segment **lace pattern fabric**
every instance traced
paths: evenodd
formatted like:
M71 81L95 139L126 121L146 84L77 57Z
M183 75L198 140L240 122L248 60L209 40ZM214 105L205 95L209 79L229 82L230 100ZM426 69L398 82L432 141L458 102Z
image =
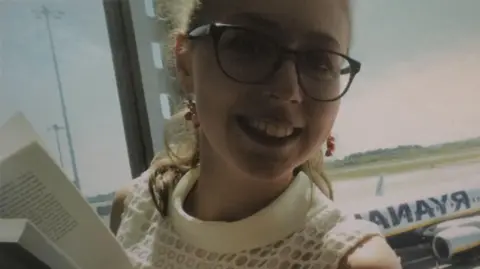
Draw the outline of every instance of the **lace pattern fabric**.
M380 234L378 227L370 222L345 217L330 202L315 210L315 214L308 220L303 229L283 239L261 247L233 253L212 252L190 244L180 238L168 218L163 219L154 207L148 192L147 176L144 175L138 179L134 180L133 190L127 202L120 227L117 234L117 238L126 250L136 269L188 269L192 268L213 269L258 268L293 269L331 269L338 268L339 263L346 253L367 237Z

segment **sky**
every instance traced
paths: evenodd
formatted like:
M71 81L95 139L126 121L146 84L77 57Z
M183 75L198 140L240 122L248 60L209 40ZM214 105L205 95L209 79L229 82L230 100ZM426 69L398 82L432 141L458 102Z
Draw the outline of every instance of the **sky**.
M427 145L480 136L480 109L477 103L480 98L480 81L477 74L480 69L480 18L476 13L480 8L480 0L408 0L396 1L370 0L354 2L354 39L350 56L362 62L362 69L342 103L342 107L333 132L337 139L337 158L356 152L383 147L411 144ZM110 49L101 1L87 0L80 1L66 0L45 1L9 0L0 2L0 125L17 111L22 111L32 123L54 155L59 156L54 131L48 129L54 124L63 125L59 95L55 77L45 20L38 16L40 5L44 3L53 10L62 11L63 15L50 21L75 151L83 193L93 195L110 192L127 183L131 177ZM59 131L61 150L66 172L71 175L70 161L64 131Z

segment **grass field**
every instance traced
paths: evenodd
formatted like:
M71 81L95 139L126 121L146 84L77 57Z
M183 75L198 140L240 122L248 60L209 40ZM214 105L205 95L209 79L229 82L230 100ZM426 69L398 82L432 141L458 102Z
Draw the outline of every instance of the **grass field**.
M480 164L480 150L476 149L474 150L467 150L455 153L437 154L426 157L409 158L409 159L389 161L388 160L375 163L342 168L327 168L326 171L329 176L332 180L338 180L383 175L394 174L414 171L417 170L428 169L436 167L446 166L455 164L477 162Z

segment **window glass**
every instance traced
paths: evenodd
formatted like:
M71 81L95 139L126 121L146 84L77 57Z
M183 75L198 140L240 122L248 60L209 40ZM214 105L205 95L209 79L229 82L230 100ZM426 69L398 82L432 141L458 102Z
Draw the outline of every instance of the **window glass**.
M414 199L443 191L460 190L477 187L480 170L480 130L478 101L480 97L480 83L476 75L480 67L480 18L477 13L480 8L480 0L451 1L447 0L411 0L395 1L372 0L368 1L354 1L353 16L354 33L350 56L362 62L362 69L342 103L342 107L332 134L336 137L336 150L333 157L326 158L326 169L333 182L336 202L350 211L360 210L370 198L381 197L389 202L397 198ZM113 191L131 179L123 126L104 12L101 1L2 1L0 5L0 125L17 111L22 111L33 124L36 130L73 180L78 179L82 193L89 199L97 212L107 220ZM162 149L164 120L170 117L174 96L172 83L164 62L165 29L162 22L154 19L153 0L130 1L143 85L155 152Z
M150 129L153 149L156 152L163 150L164 138L164 123L171 115L175 98L175 93L173 90L172 78L166 63L166 45L169 38L166 30L167 26L164 20L154 16L155 12L153 8L155 5L155 0L146 0L142 1L128 0L133 23L133 29L135 36L135 42L141 74L141 80L145 104L148 112L148 121Z
M390 244L402 259L404 268L436 268L436 262L432 254L442 250L441 245L434 245L434 237L442 238L435 224L442 221L438 227L449 228L448 233L462 234L465 230L454 227L450 219L467 216L473 212L479 212L480 183L480 109L478 105L480 84L477 73L480 68L480 17L476 14L480 7L480 1L417 0L391 1L373 0L369 1L354 1L353 19L354 29L350 56L362 62L362 69L342 103L341 110L333 130L336 141L335 155L326 159L327 173L333 182L336 203L344 209L378 224ZM455 199L461 196L465 205L459 206ZM462 252L466 259L475 252ZM456 260L443 259L448 265ZM452 237L448 244L460 237ZM466 223L474 220L466 218Z
M354 204L362 198L374 195L377 189L377 183L383 180L384 194L388 196L403 195L408 191L410 196L423 195L443 189L460 189L476 184L480 170L480 126L479 121L480 109L478 105L480 83L476 75L480 69L480 17L476 14L480 7L480 1L470 0L452 2L447 0L423 1L408 0L404 1L354 1L354 32L351 56L363 62L362 69L342 103L341 111L333 131L336 138L337 151L327 166L334 183L339 203Z
M112 59L103 7L101 1L42 1L3 1L0 5L0 64L1 68L0 87L0 124L2 124L17 111L22 111L33 125L52 153L56 157L72 180L78 179L82 193L86 196L101 216L107 219L112 198L112 192L131 180L131 175Z

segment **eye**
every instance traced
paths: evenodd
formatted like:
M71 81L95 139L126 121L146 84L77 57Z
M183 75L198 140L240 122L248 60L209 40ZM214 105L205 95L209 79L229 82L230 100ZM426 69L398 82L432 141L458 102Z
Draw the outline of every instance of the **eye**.
M305 53L305 55L304 60L308 67L314 70L326 72L333 72L334 70L332 60L330 56L328 53L319 51L311 51L313 52L309 52Z
M225 32L222 37L220 45L222 49L238 54L239 57L253 57L262 56L269 53L272 53L272 45L266 40L259 35L245 30L232 29Z
M342 57L337 55L337 54L326 51L318 50L313 51L309 51L303 52L299 55L301 58L302 69L306 72L311 76L323 80L331 80L335 79L339 77L341 73L341 63L344 61Z

